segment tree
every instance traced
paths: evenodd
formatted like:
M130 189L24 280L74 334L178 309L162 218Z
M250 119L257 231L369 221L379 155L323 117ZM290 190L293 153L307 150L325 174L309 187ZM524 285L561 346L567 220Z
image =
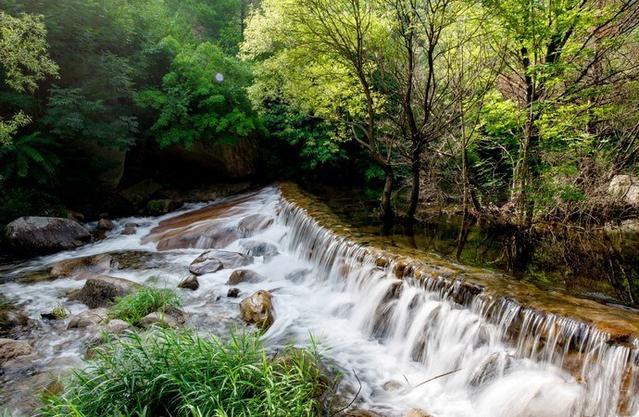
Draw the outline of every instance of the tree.
M484 0L484 4L504 29L497 36L507 39L508 43L502 50L502 56L506 64L499 87L506 96L517 101L527 115L520 140L511 191L511 201L516 210L519 223L523 225L530 224L534 213L534 199L530 197L542 170L540 143L543 136L541 129L545 117L553 114L567 120L569 116L561 111L569 110L574 114L582 114L601 103L602 93L612 86L618 87L636 77L639 63L629 61L622 51L639 24L639 3L635 0L614 0L610 1L588 0L542 1L502 1Z
M14 17L0 10L0 79L6 86L20 93L32 93L38 88L38 82L49 76L55 76L58 71L57 65L48 56L47 32L41 17L23 13L20 17ZM9 144L19 129L24 127L31 122L31 118L22 111L18 111L16 114L8 116L0 114L0 146Z

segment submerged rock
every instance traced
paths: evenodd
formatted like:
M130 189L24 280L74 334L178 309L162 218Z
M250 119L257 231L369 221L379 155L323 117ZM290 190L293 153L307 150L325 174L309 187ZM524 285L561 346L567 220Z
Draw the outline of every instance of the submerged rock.
M296 283L302 282L312 271L310 269L302 268L301 269L297 269L285 275L285 279Z
M217 250L212 251L207 251L194 260L189 267L190 272L196 275L201 275L209 273L212 273L225 268L235 268L247 265L253 262L253 257L236 252Z
M64 218L42 217L21 217L6 225L6 237L9 244L14 250L31 254L38 253L50 253L58 251L72 249L83 245L91 240L91 234L85 227L73 220Z
M499 353L494 353L486 357L476 368L470 378L469 385L473 387L477 387L489 382L501 376L512 367L514 359L511 355L505 352L497 352Z
M112 269L117 267L117 263L110 254L101 254L97 255L75 258L59 261L51 265L49 269L50 276L54 278L74 276L84 273L100 274L107 273Z
M228 292L227 293L227 297L231 298L235 298L239 297L240 291L238 288L229 288Z
M255 324L260 328L264 330L268 329L272 324L274 320L272 301L272 295L269 291L261 290L242 300L240 304L241 317L247 324Z
M243 282L250 283L256 283L264 281L266 277L254 271L247 269L240 269L233 272L230 276L226 284L229 285L236 285Z
M359 409L355 409L355 410L348 411L345 415L345 417L383 417L382 415L372 411L368 410Z
M401 382L394 380L390 380L386 382L385 382L382 387L385 391L395 391L400 390L404 386Z
M274 217L262 214L254 214L246 217L241 220L238 224L238 229L243 238L249 237L254 235L266 229L271 226L274 222Z
M185 278L178 284L178 288L189 289L193 291L197 290L198 289L200 285L196 275L190 275Z
M0 366L10 360L14 359L14 358L31 354L33 350L31 346L28 342L21 340L17 340L1 338L0 341Z
M279 254L277 247L273 244L265 242L255 241L249 241L247 242L243 242L240 244L244 250L247 255L258 257L264 257L265 261Z
M87 279L83 288L71 294L69 298L74 300L78 300L91 308L103 307L109 305L118 297L122 297L131 293L141 287L141 285L132 281L122 278L113 277L104 275L98 275Z
M89 327L96 326L103 322L107 319L108 311L106 308L95 308L82 312L71 317L67 326L67 329L80 329Z

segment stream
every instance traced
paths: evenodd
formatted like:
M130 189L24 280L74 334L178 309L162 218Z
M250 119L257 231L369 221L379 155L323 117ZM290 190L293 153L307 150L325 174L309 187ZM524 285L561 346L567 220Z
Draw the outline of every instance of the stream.
M73 250L0 267L0 292L23 309L36 324L31 333L23 337L33 342L35 354L22 361L16 360L0 374L0 402L17 416L30 415L41 389L51 382L52 375L63 374L82 364L81 359L98 330L93 328L67 330L68 320L45 320L40 317L61 303L72 315L88 310L84 304L66 299L66 294L85 285L82 276L32 282L24 279L61 260L104 253L119 253L121 266L107 274L147 285L174 289L187 275L190 262L210 248L247 253L253 241L278 251L253 257L253 263L245 267L266 277L262 282L238 284L240 298L228 298L230 268L197 277L201 286L196 291L178 289L190 326L201 333L222 335L245 326L239 317L239 302L259 289L273 292L275 321L262 338L273 351L289 343L304 346L315 340L323 357L345 375L339 389L346 398L355 398L355 406L391 417L402 417L412 408L423 409L434 417L589 417L639 416L637 343L634 338L611 344L608 334L578 320L527 309L507 298L468 296L462 302L450 292L452 287L419 278L409 271L398 277L396 263L380 264L378 253L321 225L305 208L284 197L280 188L273 186L212 203L192 205L158 218L120 218L105 239ZM259 228L247 234L241 230L242 219L259 215L263 220ZM121 235L125 224L133 222L138 225L135 235Z

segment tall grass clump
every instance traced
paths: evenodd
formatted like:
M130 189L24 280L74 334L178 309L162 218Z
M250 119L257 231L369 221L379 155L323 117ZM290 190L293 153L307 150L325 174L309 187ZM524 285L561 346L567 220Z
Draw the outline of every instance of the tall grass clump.
M181 304L180 298L173 290L146 287L124 297L117 299L115 303L109 310L109 318L123 320L132 325L138 325L141 319L147 315L154 312L165 312L172 308L178 308Z
M78 371L66 385L66 390L59 396L46 399L46 405L40 411L39 417L97 417L114 416L159 417L260 417L264 416L283 417L308 417L321 415L322 397L327 391L329 380L322 371L315 349L289 349L269 359L258 336L254 334L232 335L228 340L206 339L186 330L157 329L144 335L131 334L126 338L114 341L99 350L96 357L85 370Z

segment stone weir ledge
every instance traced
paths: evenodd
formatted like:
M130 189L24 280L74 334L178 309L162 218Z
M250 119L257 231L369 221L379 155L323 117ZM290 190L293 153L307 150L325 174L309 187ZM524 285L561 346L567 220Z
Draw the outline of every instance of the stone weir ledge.
M348 262L364 265L370 263L387 272L389 279L401 279L403 284L420 286L479 314L488 322L499 327L504 339L515 347L518 355L555 364L569 371L576 379L593 388L596 383L603 390L619 391L619 398L609 405L614 415L627 416L639 409L639 312L551 291L546 291L507 275L486 269L466 266L446 260L433 254L404 247L390 246L383 237L363 234L344 224L327 206L292 183L279 183L283 200L280 209L280 217L309 216L314 224L305 231L315 230L327 234L345 248L344 253L354 254L350 260L343 260L348 270ZM326 261L312 248L308 254L309 261Z

